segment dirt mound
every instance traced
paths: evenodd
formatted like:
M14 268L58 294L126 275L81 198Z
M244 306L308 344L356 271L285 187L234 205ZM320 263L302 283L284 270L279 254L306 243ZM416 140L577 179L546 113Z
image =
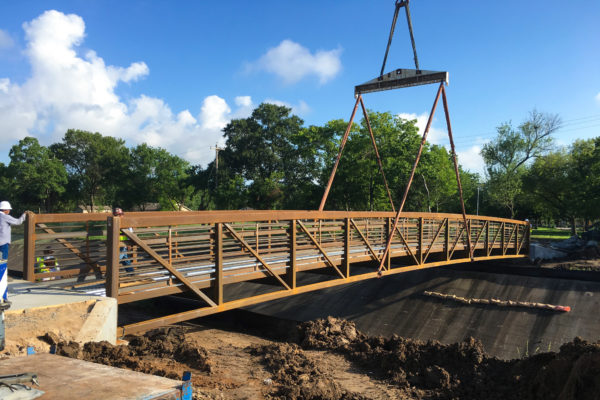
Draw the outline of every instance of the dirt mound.
M247 338L236 347L233 333L228 332L214 340L215 332L203 336L203 331L187 331L180 328L163 328L138 336L128 336L129 345L113 346L106 342L79 344L62 342L57 345L58 354L180 380L183 371L192 371L197 399L216 398L225 392L225 398L322 399L326 400L379 398L472 400L477 399L535 400L600 399L600 342L591 343L579 338L563 345L557 353L542 353L526 358L507 361L487 356L479 340L468 338L462 342L448 345L435 341L422 341L393 336L387 338L366 336L351 322L331 317L298 325L300 334L289 340L297 343L273 343L261 338L258 343ZM347 369L355 375L339 374L343 369ZM45 340L53 341L57 338L48 336ZM251 388L253 395L245 395Z
M406 397L417 399L425 398L432 399L458 398L463 399L600 399L600 343L591 344L579 339L562 346L559 353L546 353L520 360L503 361L486 355L480 341L469 337L464 342L447 345L434 341L426 342L399 337L395 335L389 338L368 337L359 332L351 322L330 318L302 324L303 337L302 346L306 348L334 351L341 353L364 368L379 372L384 379L406 392Z
M57 344L57 354L65 356L117 367L124 368L174 379L180 379L184 371L191 370L206 372L210 372L211 366L207 352L196 343L186 338L185 330L178 328L162 328L148 332L142 336L129 336L129 345L112 345L106 341L86 343L83 347L74 342L62 342Z
M521 390L524 399L556 399L560 400L575 399L589 400L594 399L600 399L600 342L590 343L580 338L576 338L571 342L562 345L558 353L544 353L520 360L515 364L511 372L522 379Z
M341 319L334 318L330 316L326 319L321 319L304 323L300 325L300 330L302 334L301 345L305 348L335 350L349 350L351 344L361 342L365 340L366 336L359 332L353 322Z
M302 349L295 344L283 343L252 347L251 354L262 357L262 361L273 375L276 386L270 397L276 399L286 399L294 400L298 399L341 400L361 400L366 398L358 394L345 391L329 376L321 371L318 366L307 358Z

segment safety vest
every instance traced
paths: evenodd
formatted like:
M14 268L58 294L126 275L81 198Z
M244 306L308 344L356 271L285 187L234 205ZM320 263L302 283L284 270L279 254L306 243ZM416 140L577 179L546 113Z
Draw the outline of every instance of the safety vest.
M53 256L52 260L54 265L50 266L46 266L46 259L43 257L36 257L36 266L38 270L38 273L45 273L53 271L58 271L60 270L58 261Z
M38 269L38 273L45 273L50 272L49 268L46 267L43 257L36 257L36 268Z

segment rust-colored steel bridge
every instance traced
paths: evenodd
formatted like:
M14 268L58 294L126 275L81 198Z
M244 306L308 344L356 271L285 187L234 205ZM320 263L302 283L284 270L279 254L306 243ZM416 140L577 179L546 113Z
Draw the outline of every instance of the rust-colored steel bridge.
M402 213L394 232L395 212L299 211L208 211L204 212L167 212L127 213L121 217L99 214L29 214L26 225L23 277L31 281L51 281L50 284L113 297L121 304L187 292L202 300L203 305L196 309L120 327L119 334L123 335L249 305L338 285L414 270L480 260L526 257L529 245L529 223L521 221L481 216L467 216L467 230L463 214ZM265 284L266 292L242 298L228 296L228 285L249 281Z

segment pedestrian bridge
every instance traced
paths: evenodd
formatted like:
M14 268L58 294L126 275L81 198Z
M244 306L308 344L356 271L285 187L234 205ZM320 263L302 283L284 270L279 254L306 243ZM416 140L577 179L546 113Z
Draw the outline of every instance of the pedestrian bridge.
M310 291L413 270L481 260L526 257L529 245L529 223L522 221L480 216L467 216L467 227L462 214L420 213L402 212L396 230L391 232L396 213L387 212L299 211L251 211L149 212L126 213L122 218L101 213L83 214L28 214L25 230L24 266L23 273L25 279L81 291L114 297L121 304L187 292L202 300L203 305L195 309L120 327L118 334L122 335ZM240 299L228 295L227 287L241 282L263 283L264 292ZM384 251L391 235L390 252ZM378 270L384 253L383 269ZM51 261L40 267L44 259Z

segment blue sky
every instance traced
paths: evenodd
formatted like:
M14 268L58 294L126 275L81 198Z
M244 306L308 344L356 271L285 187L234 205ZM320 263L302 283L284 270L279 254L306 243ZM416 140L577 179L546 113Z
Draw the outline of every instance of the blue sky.
M166 148L194 163L206 164L214 155L210 148L221 139L220 129L232 118L246 117L260 102L267 101L289 105L308 125L349 117L354 102L353 86L373 78L379 73L394 8L394 1L179 1L39 1L0 2L0 147L0 161L8 162L8 149L25 135L37 136L44 145L58 141L68 128L85 129L125 138L130 146L142 142ZM448 99L460 164L481 171L480 146L494 134L496 126L509 120L518 125L532 109L561 115L565 127L555 135L558 144L568 144L577 138L600 137L600 1L584 0L573 4L556 1L472 1L412 0L411 9L420 64L423 69L450 71ZM423 125L437 89L434 85L364 95L367 108L415 118ZM414 67L404 14L400 14L386 69ZM443 117L439 110L430 136L433 142L446 144Z

